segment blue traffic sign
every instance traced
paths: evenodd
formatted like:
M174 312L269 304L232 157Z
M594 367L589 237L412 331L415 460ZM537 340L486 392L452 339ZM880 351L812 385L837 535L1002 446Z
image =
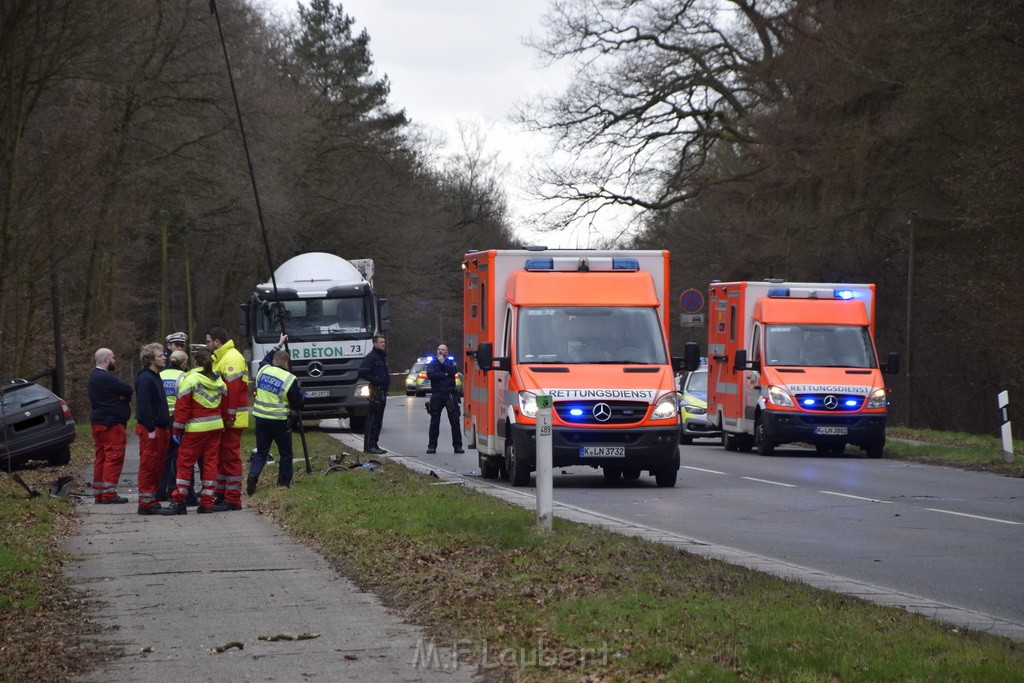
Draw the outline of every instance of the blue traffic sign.
M685 312L692 313L696 313L702 310L705 304L705 300L704 296L700 291L691 288L683 292L680 297L680 305Z

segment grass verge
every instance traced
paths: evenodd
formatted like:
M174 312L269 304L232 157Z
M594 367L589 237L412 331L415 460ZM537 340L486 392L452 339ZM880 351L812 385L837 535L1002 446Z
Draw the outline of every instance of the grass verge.
M111 652L94 643L84 644L82 638L98 632L99 628L90 621L82 598L71 586L61 569L67 558L59 546L60 539L74 532L77 527L73 502L69 498L53 499L47 495L49 485L62 475L74 476L73 490L85 491L85 483L77 475L92 458L92 442L86 427L72 446L72 462L66 466L20 470L18 474L29 485L39 489L41 496L29 498L27 492L6 473L0 475L0 624L0 681L62 681L93 669L97 662L111 656Z
M930 430L888 427L885 458L910 461L997 473L1017 477L1024 477L1024 441L1014 439L1013 446L1014 456L1011 462L1005 462L1001 439L992 436Z
M536 530L532 513L467 489L416 474L392 461L379 468L309 476L298 466L293 487L287 490L261 486L252 503L318 549L344 573L410 619L429 628L439 648L458 648L464 663L478 665L491 679L551 681L670 680L1024 680L1024 645L990 635L966 632L896 609L886 608L590 527L556 520L554 534ZM343 448L323 433L306 435L320 472L328 454Z

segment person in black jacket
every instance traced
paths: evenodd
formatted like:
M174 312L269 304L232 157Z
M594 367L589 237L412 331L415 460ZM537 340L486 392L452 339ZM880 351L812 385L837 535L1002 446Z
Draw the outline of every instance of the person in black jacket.
M390 381L390 377L386 350L386 340L383 335L377 334L372 338L373 348L364 358L358 370L359 377L366 380L369 384L370 395L368 413L365 427L363 452L369 454L386 454L386 450L380 448L378 444Z
M430 418L427 453L435 453L437 448L441 414L446 410L451 428L454 453L458 454L463 453L461 428L459 423L460 415L459 396L456 383L457 367L453 359L448 357L448 347L444 344L440 344L437 349L437 354L427 366L426 371L431 387L431 394L428 407Z
M126 444L126 424L132 414L130 402L133 392L132 387L115 376L116 361L114 352L108 348L99 348L95 354L95 366L88 380L88 396L91 408L90 419L95 448L93 483L94 502L101 504L126 504L129 500L118 495L116 489L123 466Z
M138 514L143 515L161 514L162 506L156 501L156 494L162 473L170 439L170 415L162 381L159 374L166 364L162 344L152 343L142 347L140 356L143 366L136 377L136 421L135 432L139 439L138 498Z

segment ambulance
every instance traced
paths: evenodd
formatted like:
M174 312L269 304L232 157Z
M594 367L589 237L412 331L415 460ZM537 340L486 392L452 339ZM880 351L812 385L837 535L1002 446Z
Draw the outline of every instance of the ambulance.
M700 353L695 344L687 348L687 361L669 356L669 252L663 251L546 250L537 249L472 251L464 255L464 351L475 363L466 362L463 424L466 444L477 449L482 477L492 479L503 476L515 486L528 485L536 463L536 396L552 396L553 466L558 467L581 465L602 469L605 480L638 479L647 470L661 487L674 487L679 467L679 411L673 370L698 366Z
M875 347L875 284L800 283L774 279L757 282L712 282L709 287L709 334L708 416L721 429L723 446L729 451L757 449L760 455L771 455L777 445L795 442L811 443L820 454L841 454L848 443L860 447L870 459L883 455L888 399L883 373L899 372L900 355L890 352L886 363L879 363Z

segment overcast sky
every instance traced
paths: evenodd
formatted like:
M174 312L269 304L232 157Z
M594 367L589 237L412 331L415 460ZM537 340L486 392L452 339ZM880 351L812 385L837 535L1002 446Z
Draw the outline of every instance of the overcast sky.
M515 105L543 92L559 92L567 81L564 72L541 70L534 51L522 44L528 34L543 34L541 20L550 0L515 0L507 2L490 2L478 0L342 0L343 11L355 20L355 31L368 30L376 76L387 74L391 84L391 105L405 109L410 120L445 134L451 146L458 146L458 124L477 124L486 132L488 148L500 154L500 161L511 166L507 188L518 231L524 217L537 209L520 190L521 177L529 156L544 153L544 141L527 135L507 120ZM542 235L524 234L526 241L564 247L588 247L584 239L574 234ZM276 12L296 15L297 0L262 0Z

